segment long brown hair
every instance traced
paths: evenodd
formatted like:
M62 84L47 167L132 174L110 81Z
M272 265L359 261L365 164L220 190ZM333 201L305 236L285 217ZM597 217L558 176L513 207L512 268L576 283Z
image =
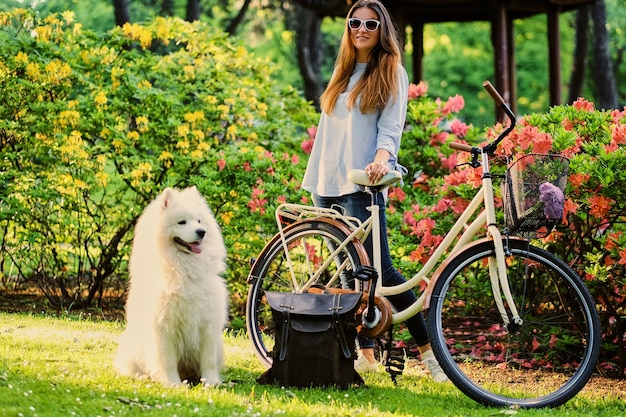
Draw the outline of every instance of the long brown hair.
M371 113L386 106L392 96L395 101L398 91L398 84L397 67L401 62L401 51L396 28L388 12L379 0L360 0L352 6L346 18L345 27L335 64L335 71L326 89L320 98L321 110L328 114L332 113L339 95L347 89L350 77L354 70L356 63L356 50L351 40L348 19L352 17L355 10L364 7L370 8L378 15L380 22L380 32L379 43L371 52L364 74L357 83L347 99L347 105L350 110L355 104L358 96L360 95L360 109L362 113Z

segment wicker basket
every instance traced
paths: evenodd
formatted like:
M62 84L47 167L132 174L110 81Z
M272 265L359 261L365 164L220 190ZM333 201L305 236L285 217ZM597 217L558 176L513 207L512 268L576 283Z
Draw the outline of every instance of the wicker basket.
M557 224L562 222L563 213L564 193L567 182L569 161L565 156L548 154L529 154L518 159L510 165L507 170L503 196L504 200L505 221L509 234L530 238L547 236Z

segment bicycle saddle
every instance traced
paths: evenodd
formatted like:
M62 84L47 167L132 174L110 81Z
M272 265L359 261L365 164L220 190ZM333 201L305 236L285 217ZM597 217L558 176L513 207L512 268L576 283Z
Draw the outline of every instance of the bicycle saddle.
M368 175L365 170L361 170L353 169L348 174L348 179L358 185L370 187L387 187L401 180L402 176L399 171L393 170L383 176L380 180L375 183L370 183Z

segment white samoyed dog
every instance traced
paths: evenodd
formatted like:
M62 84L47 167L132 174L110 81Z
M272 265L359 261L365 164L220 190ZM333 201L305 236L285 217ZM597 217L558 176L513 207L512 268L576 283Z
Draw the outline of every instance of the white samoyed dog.
M146 376L165 385L178 386L186 382L212 385L220 383L220 373L223 363L223 333L228 317L228 295L225 282L221 275L225 269L226 251L220 229L208 205L194 186L180 191L168 187L146 208L137 223L130 260L130 283L126 307L126 328L120 338L118 351L114 364L121 374Z

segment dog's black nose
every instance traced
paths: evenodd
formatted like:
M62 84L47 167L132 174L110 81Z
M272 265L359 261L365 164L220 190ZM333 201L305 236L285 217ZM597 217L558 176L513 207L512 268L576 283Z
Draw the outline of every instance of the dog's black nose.
M206 232L204 229L198 229L197 228L196 233L199 238L203 238L205 236Z

